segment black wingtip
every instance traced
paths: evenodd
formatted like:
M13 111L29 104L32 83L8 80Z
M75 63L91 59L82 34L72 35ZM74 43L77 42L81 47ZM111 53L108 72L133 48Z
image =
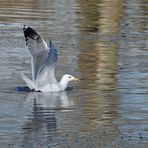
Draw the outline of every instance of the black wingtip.
M24 25L23 30L24 35L26 43L26 47L27 45L27 40L28 34L27 36L28 33L27 32L28 26L26 25Z
M26 34L28 27L29 26L25 25L24 24L23 31L25 37L26 39Z
M23 31L27 29L28 27L29 26L25 25L24 24Z
M40 40L40 35L34 30L30 27L26 25L24 25L23 29L24 35L26 42L26 46L27 44L27 42L28 38L32 38L32 39L37 41L38 43Z
M23 30L25 37L31 37L31 38L35 36L39 36L35 30L34 30L30 27L26 25L24 25Z

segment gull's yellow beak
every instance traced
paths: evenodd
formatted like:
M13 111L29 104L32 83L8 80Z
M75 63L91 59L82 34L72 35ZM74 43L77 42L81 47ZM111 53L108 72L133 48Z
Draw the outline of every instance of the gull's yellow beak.
M80 81L80 78L75 78L74 76L73 81Z

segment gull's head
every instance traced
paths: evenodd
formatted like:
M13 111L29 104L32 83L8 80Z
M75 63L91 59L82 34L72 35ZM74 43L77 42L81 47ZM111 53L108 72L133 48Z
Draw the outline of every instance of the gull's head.
M69 82L72 81L80 81L80 79L68 74L64 74L66 75L63 75L62 79L65 81Z
M68 74L64 74L66 75L63 75L61 80L60 83L61 90L64 91L67 87L69 82L72 81L80 81L80 79Z

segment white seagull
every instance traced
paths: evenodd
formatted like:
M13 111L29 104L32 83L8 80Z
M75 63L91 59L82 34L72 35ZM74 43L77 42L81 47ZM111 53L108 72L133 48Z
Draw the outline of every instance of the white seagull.
M74 76L67 74L63 75L60 82L57 82L56 78L55 77L55 73L54 71L55 65L57 61L57 51L51 41L49 42L49 46L47 46L47 45L43 38L34 30L26 25L25 24L23 30L26 42L26 46L28 47L28 51L31 57L32 78L32 80L31 80L22 73L21 72L21 77L26 83L29 88L35 90L35 91L48 92L52 92L63 91L67 88L68 84L68 82L73 81L79 81L79 78L75 78Z

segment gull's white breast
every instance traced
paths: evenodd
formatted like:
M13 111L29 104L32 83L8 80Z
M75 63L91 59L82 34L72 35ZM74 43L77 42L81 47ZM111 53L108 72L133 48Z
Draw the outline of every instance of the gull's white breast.
M57 84L47 84L47 85L41 88L37 88L37 90L39 90L43 92L54 92L61 91L61 89L59 85Z

